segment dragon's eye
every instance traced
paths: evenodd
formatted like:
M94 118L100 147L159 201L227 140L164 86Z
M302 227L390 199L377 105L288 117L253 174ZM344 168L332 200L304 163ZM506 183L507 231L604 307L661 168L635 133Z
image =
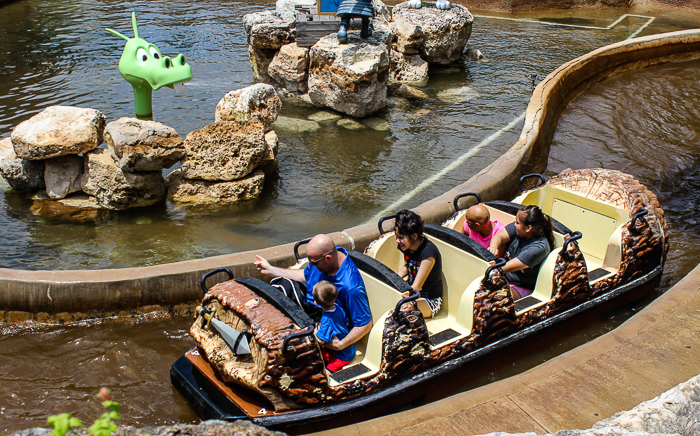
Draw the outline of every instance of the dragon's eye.
M154 59L159 59L160 57L160 55L157 48L154 46L150 46L149 48L149 52Z
M148 54L145 49L141 48L140 47L137 51L136 55L137 61L142 62L146 62L148 59Z

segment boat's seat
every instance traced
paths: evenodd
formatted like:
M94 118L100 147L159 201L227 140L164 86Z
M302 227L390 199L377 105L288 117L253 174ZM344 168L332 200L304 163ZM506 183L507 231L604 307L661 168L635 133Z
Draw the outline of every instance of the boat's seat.
M456 213L441 225L444 227L454 230L463 234L464 230L464 225L466 221L466 215L467 209L460 209ZM490 206L487 204L483 204L489 211L491 221L498 221L506 225L515 221L515 216Z
M424 232L434 243L436 238L454 247L488 262L495 261L496 259L494 255L476 241L457 231L441 226L430 224L426 224L424 227Z
M437 346L471 331L471 323L469 323L469 330L455 329L455 325L460 309L460 302L469 286L477 279L481 279L490 262L496 260L495 256L469 237L450 229L428 223L425 227L425 234L438 248L442 256L443 290L443 301L441 309L434 317L425 320L431 337L430 341L432 346ZM466 314L472 314L473 308L466 308Z
M425 228L424 235L436 245L441 254L443 265L443 302L440 311L433 317L425 320L429 331L431 347L442 346L470 333L473 315L473 296L485 271L489 266L488 262L496 259L493 255L470 238L447 228L428 224ZM382 235L368 247L367 254L398 271L404 264L403 256L396 246L393 234L388 233ZM466 297L472 304L462 304ZM464 318L458 323L458 316ZM471 297L465 295L470 291ZM471 285L476 282L475 288Z
M549 253L542 264L538 273L537 280L533 294L515 301L516 316L523 312L543 305L551 300L553 293L553 275L560 249L556 248Z
M515 216L520 208L530 204L521 204L513 202L499 201L490 201L483 204L489 209L490 213L494 214L494 211L498 211L499 221L506 225L515 221ZM552 224L552 228L556 247L561 247L563 244L565 235L570 234L571 230L565 225L546 212L543 208L543 212L549 216ZM508 221L503 221L509 216Z
M313 320L295 303L276 288L267 283L255 278L246 276L236 279L235 281L249 288L288 317L300 328L306 328L313 325Z
M514 200L523 204L537 204L554 219L569 227L582 233L583 237L578 241L579 247L584 256L589 274L589 280L593 282L614 273L619 269L621 260L620 245L621 226L630 219L628 211L584 196L580 194L550 185L545 185L539 189L528 192Z
M366 377L377 372L380 367L382 359L382 338L386 316L390 311L394 310L397 304L402 298L402 293L410 291L411 287L393 271L378 261L366 255L353 250L348 250L348 254L358 268L363 279L369 300L373 323L370 333L355 344L358 352L353 362L341 370L331 375L330 383L335 384L347 382L360 377Z

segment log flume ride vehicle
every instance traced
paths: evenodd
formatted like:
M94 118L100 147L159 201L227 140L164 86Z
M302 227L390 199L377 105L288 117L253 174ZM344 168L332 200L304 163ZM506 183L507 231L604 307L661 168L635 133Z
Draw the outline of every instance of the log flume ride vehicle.
M356 358L339 372L326 373L320 346L314 341L312 320L293 302L269 284L251 277L234 278L230 270L218 269L201 278L205 294L190 333L199 344L177 360L171 368L171 381L203 419L248 419L257 424L277 428L309 423L354 412L387 401L400 402L405 393L424 388L425 384L487 354L507 346L599 305L658 285L668 249L666 220L655 195L631 176L608 169L566 170L548 181L539 175L541 185L523 193L512 202L494 201L484 203L493 218L507 225L522 205L537 205L552 218L556 245L541 266L533 294L513 302L507 280L499 267L505 263L456 229L462 228L466 211L458 208L460 198L479 194L465 193L454 198L456 214L442 226L426 225L424 234L439 247L443 262L443 305L434 318L424 319L414 302L418 295L396 273L403 261L392 232L384 233L384 217L379 224L381 236L368 247L365 254L348 250L365 283L373 320L371 332L357 344ZM225 270L231 279L206 289L204 279ZM291 268L303 268L308 261L297 253L303 241L294 246L298 262Z

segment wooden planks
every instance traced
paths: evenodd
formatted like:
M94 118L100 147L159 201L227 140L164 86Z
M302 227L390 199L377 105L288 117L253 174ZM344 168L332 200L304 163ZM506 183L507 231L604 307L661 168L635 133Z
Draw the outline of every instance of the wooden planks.
M247 415L252 418L268 415L275 415L274 408L271 403L261 395L248 389L239 387L234 384L227 384L216 374L209 363L196 351L190 350L186 355L187 359L213 384L227 397L233 402Z
M296 16L296 42L298 47L311 47L322 38L330 34L337 33L340 27L340 17L332 15L322 15L298 13Z

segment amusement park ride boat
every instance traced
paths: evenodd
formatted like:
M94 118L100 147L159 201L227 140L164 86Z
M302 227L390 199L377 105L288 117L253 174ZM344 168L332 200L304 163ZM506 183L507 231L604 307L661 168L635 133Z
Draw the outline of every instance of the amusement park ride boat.
M527 338L554 324L615 299L656 286L660 278L668 249L666 220L655 196L631 176L606 169L567 170L547 181L539 174L522 178L537 176L543 184L524 192L511 202L493 201L484 203L493 218L508 225L522 205L537 205L552 218L556 245L540 268L534 293L514 302L500 267L505 263L459 231L464 223L466 210L459 210L459 199L470 195L481 201L477 193L465 193L454 198L455 215L441 226L425 225L425 235L439 247L443 262L443 304L436 316L425 320L413 302L419 295L395 273L404 263L391 232L385 232L383 225L391 216L379 221L380 236L363 253L347 250L364 279L373 319L372 331L357 344L356 358L341 371L327 373L320 348L313 338L313 321L295 304L270 284L251 277L234 278L230 270L218 269L201 278L205 295L190 333L199 344L177 360L171 368L171 382L203 418L248 419L259 425L276 428L305 424L355 412L388 400L396 402L471 361ZM204 279L225 270L231 279L206 289ZM291 268L303 268L308 261L297 253L302 241L293 249L299 261Z

